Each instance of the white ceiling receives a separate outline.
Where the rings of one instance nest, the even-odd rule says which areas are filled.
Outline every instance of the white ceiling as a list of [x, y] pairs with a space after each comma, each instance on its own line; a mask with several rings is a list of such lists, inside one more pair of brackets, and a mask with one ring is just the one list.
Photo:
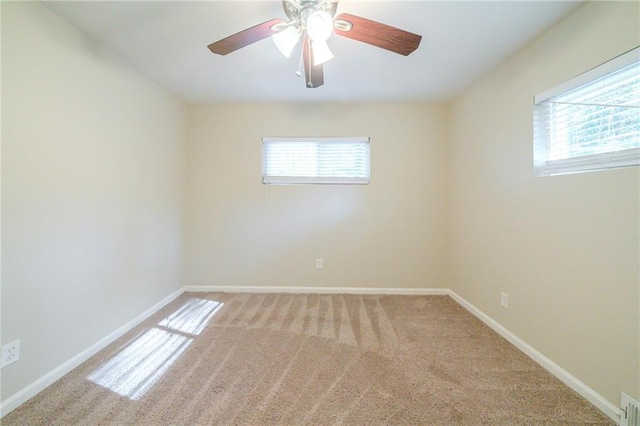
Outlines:
[[276, 102], [416, 102], [449, 100], [583, 3], [575, 1], [365, 1], [341, 0], [337, 13], [347, 12], [423, 35], [422, 43], [416, 52], [406, 57], [335, 35], [330, 38], [329, 45], [336, 58], [324, 65], [325, 85], [314, 89], [305, 88], [304, 79], [296, 77], [300, 54], [295, 54], [288, 59], [281, 55], [271, 40], [263, 40], [226, 56], [211, 54], [206, 45], [271, 18], [285, 18], [280, 1], [236, 1], [123, 1], [45, 2], [47, 6], [95, 40], [100, 47], [115, 55], [177, 96], [191, 103]]

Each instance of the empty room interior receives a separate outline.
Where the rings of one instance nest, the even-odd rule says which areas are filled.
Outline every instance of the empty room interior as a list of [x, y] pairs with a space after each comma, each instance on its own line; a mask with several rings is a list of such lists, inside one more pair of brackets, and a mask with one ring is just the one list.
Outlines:
[[[1, 2], [1, 245], [1, 417], [8, 424], [640, 424], [640, 72], [640, 4], [636, 1], [510, 2], [287, 0], [283, 1], [139, 2]], [[325, 37], [314, 26], [327, 17], [329, 28]], [[286, 36], [294, 37], [289, 50], [281, 48]], [[572, 113], [573, 121], [564, 127], [557, 124]], [[296, 167], [314, 161], [311, 173]]]

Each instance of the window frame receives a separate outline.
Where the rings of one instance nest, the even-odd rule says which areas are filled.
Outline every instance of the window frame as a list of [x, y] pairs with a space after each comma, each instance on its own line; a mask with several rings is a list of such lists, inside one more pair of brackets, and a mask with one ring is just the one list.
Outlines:
[[[636, 166], [640, 165], [640, 147], [635, 147], [619, 150], [614, 150], [593, 154], [572, 156], [568, 158], [550, 159], [550, 154], [552, 143], [546, 124], [550, 108], [549, 103], [555, 98], [569, 94], [608, 75], [619, 71], [629, 66], [640, 62], [640, 45], [565, 82], [534, 97], [533, 117], [534, 121], [534, 171], [537, 176], [548, 176], [575, 173], [597, 171], [619, 168]], [[637, 108], [637, 107], [625, 105], [622, 107]]]
[[[332, 185], [368, 185], [370, 181], [371, 168], [370, 163], [370, 137], [262, 137], [262, 183], [266, 185], [298, 185], [309, 184]], [[364, 144], [366, 148], [365, 156], [366, 164], [365, 168], [366, 176], [297, 176], [289, 175], [283, 176], [267, 175], [267, 146], [271, 143], [289, 143], [293, 144], [298, 143], [327, 144]]]

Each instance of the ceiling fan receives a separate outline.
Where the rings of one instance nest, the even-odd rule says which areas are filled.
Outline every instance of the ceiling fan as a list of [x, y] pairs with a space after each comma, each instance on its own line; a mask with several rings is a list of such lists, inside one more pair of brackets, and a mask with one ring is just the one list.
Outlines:
[[[306, 87], [316, 88], [324, 84], [323, 63], [334, 58], [326, 42], [332, 33], [362, 42], [406, 56], [416, 50], [420, 43], [422, 36], [361, 17], [345, 13], [335, 16], [339, 0], [282, 0], [283, 8], [288, 20], [272, 19], [244, 30], [208, 45], [212, 52], [221, 55], [226, 55], [268, 37], [272, 37], [277, 47], [288, 58], [297, 44], [302, 38], [302, 51], [301, 60], [304, 64]], [[297, 76], [301, 75], [299, 70]]]

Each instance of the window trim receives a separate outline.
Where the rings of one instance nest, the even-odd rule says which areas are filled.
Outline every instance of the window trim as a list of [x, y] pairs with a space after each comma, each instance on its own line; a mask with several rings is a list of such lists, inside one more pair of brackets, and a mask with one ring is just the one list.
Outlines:
[[636, 147], [627, 149], [553, 160], [549, 159], [550, 144], [546, 130], [545, 122], [547, 113], [547, 102], [556, 97], [567, 93], [607, 75], [618, 71], [640, 61], [640, 45], [563, 83], [539, 94], [534, 97], [533, 115], [534, 119], [534, 171], [537, 176], [548, 176], [573, 173], [597, 171], [610, 169], [636, 166], [640, 165], [640, 148]]
[[543, 103], [551, 98], [574, 89], [606, 75], [612, 73], [636, 62], [640, 61], [640, 46], [626, 52], [583, 73], [555, 87], [536, 95], [533, 100], [535, 104]]
[[[329, 185], [368, 185], [370, 181], [370, 137], [361, 137], [262, 137], [262, 183], [266, 185], [316, 184]], [[305, 143], [316, 143], [320, 144], [325, 143], [335, 144], [346, 143], [344, 144], [362, 143], [366, 144], [366, 177], [328, 176], [268, 176], [266, 173], [266, 146], [270, 143], [278, 143], [276, 142]]]

